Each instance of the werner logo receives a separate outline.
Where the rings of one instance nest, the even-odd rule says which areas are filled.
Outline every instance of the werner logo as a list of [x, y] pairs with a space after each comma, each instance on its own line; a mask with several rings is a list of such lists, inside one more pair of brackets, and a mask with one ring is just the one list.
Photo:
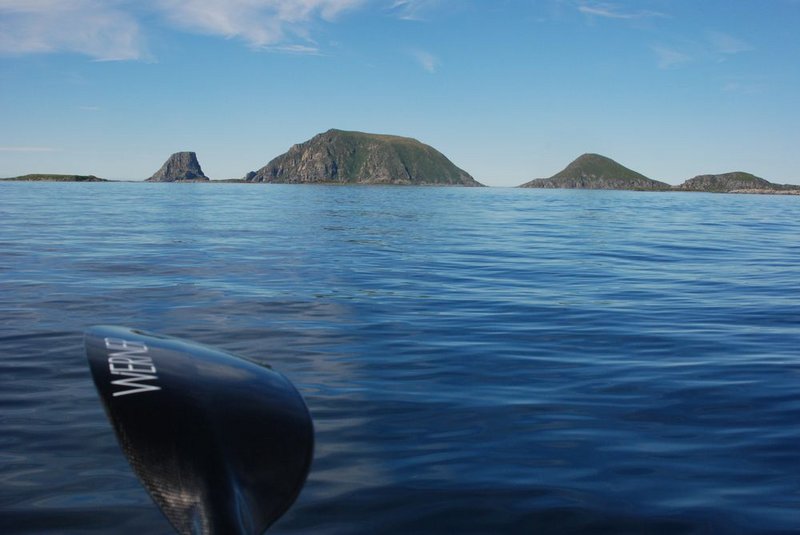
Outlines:
[[148, 354], [148, 347], [142, 343], [113, 338], [104, 338], [106, 348], [110, 351], [108, 359], [110, 374], [121, 378], [111, 381], [112, 385], [125, 388], [124, 390], [119, 390], [113, 393], [114, 397], [160, 390], [161, 386], [149, 383], [158, 379], [156, 368], [152, 359]]

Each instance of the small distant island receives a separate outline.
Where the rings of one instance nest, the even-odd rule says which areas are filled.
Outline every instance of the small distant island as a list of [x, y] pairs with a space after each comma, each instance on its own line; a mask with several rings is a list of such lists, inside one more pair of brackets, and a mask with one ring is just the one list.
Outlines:
[[4, 178], [0, 180], [5, 181], [39, 181], [62, 182], [109, 182], [108, 180], [92, 175], [79, 175], [57, 174], [29, 174], [11, 178]]
[[686, 191], [697, 191], [727, 193], [777, 193], [800, 194], [800, 186], [785, 184], [776, 184], [751, 174], [743, 172], [732, 172], [716, 175], [700, 175], [688, 180], [674, 189]]
[[625, 167], [611, 159], [601, 155], [588, 153], [582, 155], [572, 162], [563, 170], [549, 178], [535, 179], [518, 187], [525, 188], [594, 189], [663, 191], [673, 188], [669, 184], [651, 179], [639, 173]]
[[776, 184], [751, 174], [743, 172], [734, 172], [712, 175], [700, 175], [690, 179], [677, 186], [672, 186], [666, 183], [649, 178], [618, 163], [610, 158], [596, 154], [584, 154], [572, 162], [563, 170], [549, 178], [534, 179], [518, 187], [525, 188], [594, 189], [648, 191], [686, 191], [724, 193], [759, 193], [782, 194], [800, 194], [800, 186]]
[[[249, 172], [242, 178], [211, 181], [203, 172], [195, 152], [183, 151], [172, 154], [146, 182], [191, 183], [237, 183], [408, 185], [453, 186], [479, 187], [484, 186], [436, 149], [413, 138], [392, 135], [330, 129], [292, 147], [285, 153], [274, 158], [258, 170]], [[562, 170], [548, 178], [537, 178], [521, 184], [519, 188], [661, 191], [800, 195], [800, 185], [777, 184], [752, 174], [740, 171], [696, 176], [676, 186], [650, 178], [600, 154], [587, 153], [578, 157]], [[0, 180], [5, 181], [114, 182], [92, 175], [46, 174], [29, 174]]]
[[248, 182], [291, 183], [309, 184], [314, 183], [360, 184], [483, 186], [471, 176], [456, 166], [439, 151], [414, 139], [405, 137], [331, 129], [304, 142], [293, 146], [285, 153], [275, 158], [259, 170], [248, 173], [243, 179]]
[[203, 172], [198, 160], [195, 152], [185, 151], [172, 154], [157, 172], [145, 181], [148, 182], [191, 182], [204, 181], [206, 182], [210, 180]]

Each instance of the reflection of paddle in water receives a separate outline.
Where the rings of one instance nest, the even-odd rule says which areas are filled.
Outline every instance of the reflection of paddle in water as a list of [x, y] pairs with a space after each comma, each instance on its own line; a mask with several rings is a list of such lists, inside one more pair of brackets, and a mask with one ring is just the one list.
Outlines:
[[124, 328], [103, 326], [91, 328], [85, 335], [86, 350], [94, 381], [121, 446], [136, 474], [176, 530], [182, 534], [261, 534], [291, 507], [304, 484], [313, 456], [313, 428], [310, 415], [301, 396], [286, 378], [271, 369], [217, 350], [182, 340]]

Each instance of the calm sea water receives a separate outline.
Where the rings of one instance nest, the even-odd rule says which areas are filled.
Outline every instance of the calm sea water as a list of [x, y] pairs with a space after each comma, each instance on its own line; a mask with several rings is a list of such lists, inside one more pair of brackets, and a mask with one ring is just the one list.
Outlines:
[[82, 331], [92, 324], [119, 324], [188, 338], [270, 364], [290, 378], [306, 398], [317, 428], [316, 456], [310, 477], [297, 503], [271, 532], [280, 534], [601, 533], [800, 533], [800, 201], [799, 197], [546, 190], [178, 184], [68, 184], [0, 183], [0, 533], [167, 534], [172, 531], [129, 469], [95, 393], [82, 349]]

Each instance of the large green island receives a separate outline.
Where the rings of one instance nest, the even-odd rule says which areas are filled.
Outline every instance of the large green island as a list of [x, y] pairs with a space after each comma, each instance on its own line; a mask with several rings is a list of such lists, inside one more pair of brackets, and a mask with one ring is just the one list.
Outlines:
[[465, 171], [457, 167], [439, 151], [412, 138], [390, 135], [386, 135], [331, 129], [304, 142], [293, 146], [285, 153], [275, 158], [259, 170], [248, 173], [243, 180], [250, 182], [285, 183], [383, 184], [416, 185], [483, 186]]

